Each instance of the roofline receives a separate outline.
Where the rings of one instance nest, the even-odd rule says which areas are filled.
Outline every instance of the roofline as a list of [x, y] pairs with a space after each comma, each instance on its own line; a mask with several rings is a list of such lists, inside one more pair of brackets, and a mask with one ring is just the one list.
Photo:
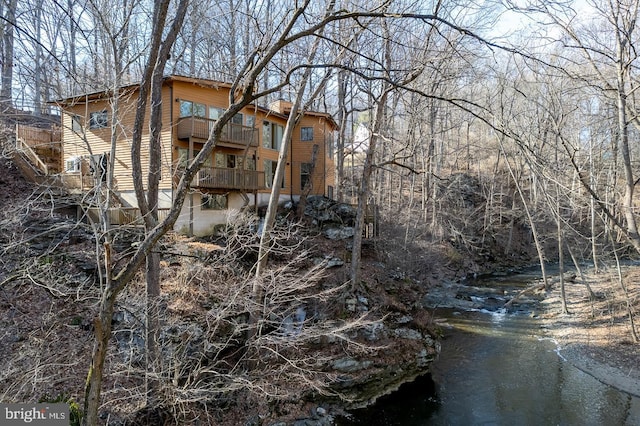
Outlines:
[[306, 110], [302, 113], [304, 113], [304, 115], [309, 115], [323, 117], [330, 121], [336, 129], [337, 128], [339, 127], [337, 123], [333, 117], [330, 113], [321, 112], [319, 111]]
[[[108, 97], [109, 90], [102, 90], [93, 92], [83, 93], [64, 98], [52, 100], [46, 103], [50, 104], [62, 106], [67, 105], [73, 105], [85, 102], [98, 100], [103, 99]], [[139, 83], [134, 84], [130, 84], [119, 87], [121, 91], [131, 90], [135, 91], [139, 87]]]
[[[210, 88], [219, 89], [221, 88], [230, 89], [234, 86], [231, 83], [208, 79], [184, 76], [182, 75], [173, 74], [163, 77], [163, 84], [174, 82], [183, 82]], [[86, 102], [100, 100], [108, 97], [110, 90], [103, 90], [93, 92], [75, 95], [67, 98], [59, 99], [48, 102], [50, 104], [61, 106], [74, 105]], [[248, 107], [254, 107], [268, 115], [272, 115], [284, 119], [288, 119], [288, 114], [282, 114], [267, 107], [249, 103]], [[304, 115], [323, 117], [329, 120], [335, 128], [339, 128], [331, 114], [317, 111], [305, 110]], [[125, 91], [129, 90], [136, 91], [141, 83], [133, 83], [127, 85], [121, 86], [120, 90]]]
[[231, 83], [214, 80], [192, 77], [185, 76], [174, 74], [164, 77], [165, 82], [177, 81], [189, 83], [196, 85], [218, 89], [223, 88], [231, 89], [233, 85]]

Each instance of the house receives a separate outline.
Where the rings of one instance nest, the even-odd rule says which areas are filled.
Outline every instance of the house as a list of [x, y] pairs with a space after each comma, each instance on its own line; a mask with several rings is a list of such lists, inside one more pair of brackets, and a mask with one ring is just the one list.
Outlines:
[[[291, 109], [291, 103], [279, 101], [268, 107], [248, 105], [226, 125], [212, 155], [194, 179], [182, 212], [175, 226], [176, 230], [191, 235], [208, 235], [216, 225], [226, 223], [229, 214], [245, 208], [255, 208], [268, 203], [285, 125]], [[162, 171], [159, 199], [159, 210], [170, 208], [180, 170], [198, 153], [207, 139], [213, 125], [228, 104], [230, 84], [214, 81], [173, 75], [165, 78], [162, 87]], [[86, 194], [104, 179], [111, 148], [112, 101], [105, 92], [80, 95], [56, 101], [62, 116], [62, 159], [64, 167], [61, 176], [66, 187]], [[282, 200], [298, 200], [306, 187], [306, 193], [333, 197], [335, 183], [333, 149], [337, 125], [329, 114], [318, 112], [305, 112], [294, 131], [281, 192]], [[131, 173], [130, 144], [138, 86], [133, 85], [120, 90], [114, 169], [114, 188], [120, 204], [111, 222], [118, 223], [129, 221], [137, 206]], [[148, 154], [143, 145], [142, 157], [143, 172], [148, 164]]]

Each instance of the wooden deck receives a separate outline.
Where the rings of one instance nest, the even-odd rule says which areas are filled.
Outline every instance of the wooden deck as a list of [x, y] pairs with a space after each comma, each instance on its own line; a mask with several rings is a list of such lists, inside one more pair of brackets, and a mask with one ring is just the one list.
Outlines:
[[62, 129], [58, 126], [53, 126], [49, 128], [41, 128], [20, 124], [16, 124], [16, 129], [15, 133], [16, 141], [16, 149], [22, 153], [31, 163], [36, 168], [45, 175], [50, 175], [60, 173], [62, 169]]
[[[132, 207], [115, 207], [108, 209], [107, 213], [109, 220], [111, 226], [143, 226], [144, 222], [139, 209]], [[99, 222], [100, 220], [100, 209], [92, 207], [90, 208], [84, 208], [84, 210], [87, 215], [92, 221]], [[165, 209], [158, 209], [158, 217], [159, 221], [166, 219], [170, 210], [167, 208]]]
[[225, 168], [219, 168], [203, 167], [198, 173], [191, 186], [198, 188], [217, 189], [223, 189], [253, 191], [266, 188], [265, 181], [265, 176], [264, 172], [248, 170]]
[[[258, 147], [258, 141], [257, 134], [255, 128], [233, 123], [228, 123], [223, 128], [219, 144], [236, 148], [253, 147]], [[178, 121], [177, 130], [177, 135], [178, 139], [187, 139], [192, 138], [204, 141], [208, 139], [212, 128], [216, 120], [196, 117], [183, 117]]]

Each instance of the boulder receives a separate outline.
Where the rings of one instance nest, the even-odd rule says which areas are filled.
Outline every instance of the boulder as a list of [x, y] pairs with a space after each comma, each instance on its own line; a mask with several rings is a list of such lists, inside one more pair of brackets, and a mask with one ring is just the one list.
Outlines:
[[341, 240], [353, 237], [355, 232], [353, 227], [342, 227], [338, 228], [332, 228], [324, 230], [324, 235], [328, 238], [332, 240]]

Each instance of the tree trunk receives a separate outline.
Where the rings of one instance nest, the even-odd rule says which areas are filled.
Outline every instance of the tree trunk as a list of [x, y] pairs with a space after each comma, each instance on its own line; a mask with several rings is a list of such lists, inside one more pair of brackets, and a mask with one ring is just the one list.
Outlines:
[[104, 266], [105, 271], [106, 287], [101, 299], [99, 315], [94, 321], [94, 326], [95, 340], [91, 363], [85, 387], [85, 393], [83, 425], [93, 426], [98, 424], [98, 415], [100, 404], [100, 394], [105, 362], [112, 330], [112, 320], [115, 302], [118, 292], [114, 288], [114, 283], [112, 277], [112, 258], [111, 247], [107, 242], [104, 246], [105, 257]]
[[[145, 212], [141, 211], [147, 218], [145, 222], [146, 233], [150, 233], [158, 224], [159, 185], [161, 177], [161, 142], [160, 138], [162, 126], [161, 115], [162, 82], [163, 78], [162, 73], [157, 68], [152, 77], [150, 101], [150, 110], [149, 127], [150, 131], [149, 150], [149, 169], [147, 191], [147, 205], [149, 210]], [[160, 309], [159, 305], [161, 292], [160, 279], [160, 255], [156, 250], [147, 254], [146, 265], [146, 292], [147, 296], [146, 341], [147, 383], [147, 397], [152, 399], [152, 391], [158, 387], [155, 378], [159, 370], [159, 352], [157, 344], [160, 326]], [[160, 67], [164, 70], [164, 61], [159, 57]], [[174, 40], [167, 40], [172, 44]]]
[[564, 241], [562, 233], [562, 227], [561, 212], [559, 192], [560, 188], [557, 184], [556, 203], [555, 207], [556, 211], [557, 237], [558, 251], [558, 261], [560, 285], [560, 291], [562, 306], [562, 312], [565, 314], [569, 314], [566, 297], [564, 271], [564, 256], [563, 249]]
[[499, 138], [499, 142], [502, 153], [505, 160], [505, 164], [512, 178], [517, 191], [522, 203], [529, 222], [540, 264], [542, 277], [544, 283], [545, 289], [549, 289], [549, 283], [546, 271], [544, 256], [536, 226], [527, 203], [526, 197], [523, 193], [519, 183], [512, 168], [504, 148], [502, 138]]
[[[184, 196], [174, 205], [173, 215], [161, 228], [157, 227], [157, 213], [155, 218], [149, 214], [150, 210], [142, 185], [142, 176], [140, 160], [140, 150], [142, 130], [148, 100], [149, 90], [152, 86], [152, 76], [159, 75], [157, 82], [161, 82], [164, 68], [169, 52], [184, 18], [188, 2], [183, 0], [178, 4], [172, 25], [163, 43], [162, 39], [169, 4], [168, 0], [155, 3], [151, 48], [146, 67], [146, 73], [140, 86], [131, 149], [134, 184], [137, 200], [145, 222], [146, 233], [145, 240], [122, 271], [117, 277], [113, 278], [113, 266], [111, 262], [111, 245], [105, 243], [105, 259], [106, 287], [104, 291], [96, 324], [96, 340], [85, 391], [84, 424], [94, 426], [97, 422], [104, 365], [111, 333], [111, 320], [117, 295], [132, 278], [146, 256], [147, 258], [147, 275], [150, 279], [151, 287], [149, 300], [152, 336], [147, 338], [147, 345], [152, 345], [150, 353], [155, 353], [156, 332], [158, 328], [154, 318], [158, 306], [156, 295], [159, 295], [159, 255], [152, 250], [161, 235], [165, 233], [178, 216]], [[151, 197], [153, 208], [157, 209], [157, 184], [155, 198]], [[159, 124], [151, 122], [150, 126], [156, 125], [159, 134]], [[118, 86], [113, 95], [118, 98]], [[153, 88], [157, 90], [162, 86], [157, 84]], [[159, 180], [159, 173], [154, 176]], [[114, 156], [111, 161], [116, 161]]]
[[[382, 85], [382, 91], [379, 98], [376, 101], [376, 107], [370, 128], [368, 145], [363, 166], [362, 174], [358, 191], [357, 209], [354, 229], [353, 244], [351, 258], [351, 262], [350, 281], [352, 290], [356, 289], [360, 282], [360, 271], [362, 244], [362, 237], [366, 213], [366, 208], [370, 191], [370, 186], [374, 168], [373, 160], [377, 147], [377, 143], [382, 130], [386, 115], [385, 113], [388, 96], [392, 88], [391, 84], [385, 81]], [[387, 66], [390, 59], [390, 40], [387, 36], [384, 41], [384, 61]], [[384, 31], [388, 30], [385, 25]]]
[[339, 130], [336, 149], [337, 154], [336, 155], [336, 196], [338, 202], [344, 202], [344, 188], [343, 190], [344, 174], [345, 146], [345, 141], [348, 117], [346, 98], [346, 86], [348, 79], [346, 71], [342, 70], [337, 73], [337, 98], [339, 110], [338, 116]]
[[34, 71], [34, 113], [39, 116], [42, 112], [43, 80], [43, 60], [41, 36], [42, 18], [42, 6], [43, 0], [37, 0], [35, 6], [35, 32]]
[[13, 79], [14, 57], [14, 24], [16, 20], [16, 16], [17, 0], [11, 0], [6, 4], [5, 20], [3, 27], [4, 30], [2, 35], [3, 49], [3, 57], [0, 96], [0, 111], [3, 111], [12, 106], [12, 91]]

